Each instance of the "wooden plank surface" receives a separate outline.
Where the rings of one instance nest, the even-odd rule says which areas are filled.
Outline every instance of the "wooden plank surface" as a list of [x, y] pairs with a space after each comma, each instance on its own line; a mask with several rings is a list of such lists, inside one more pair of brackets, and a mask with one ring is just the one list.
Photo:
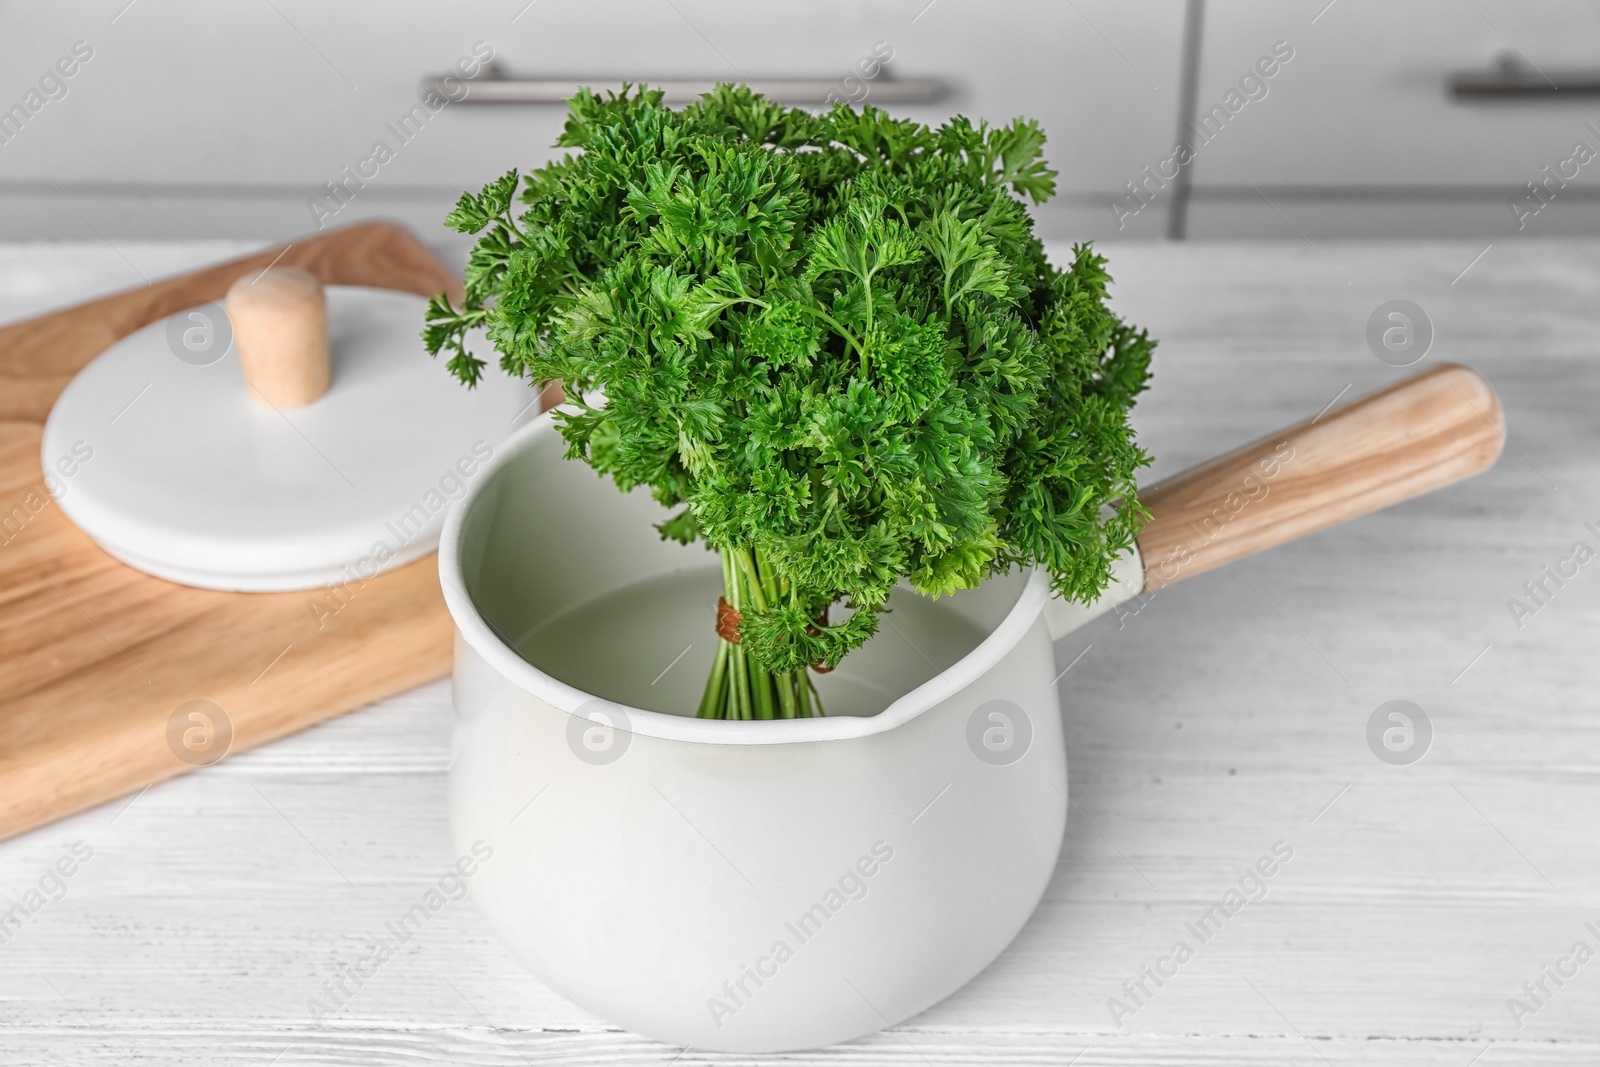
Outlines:
[[39, 464], [40, 430], [54, 398], [80, 368], [121, 336], [181, 309], [221, 298], [233, 280], [275, 264], [306, 268], [330, 284], [365, 284], [431, 295], [460, 285], [439, 260], [404, 229], [371, 222], [270, 249], [0, 328], [0, 581], [0, 654], [7, 698], [0, 710], [0, 839], [189, 770], [195, 765], [169, 743], [169, 720], [190, 701], [207, 701], [213, 740], [232, 734], [228, 751], [241, 751], [439, 676], [449, 669], [451, 627], [440, 596], [433, 556], [358, 585], [339, 612], [321, 617], [309, 609], [309, 593], [244, 595], [187, 588], [143, 575], [111, 559], [68, 521], [43, 488]]
[[[306, 1004], [453, 860], [444, 807], [451, 711], [441, 681], [0, 845], [0, 900], [16, 900], [76, 840], [95, 854], [0, 952], [0, 1061], [33, 1064], [501, 1064], [1200, 1065], [1211, 1064], [1586, 1065], [1600, 1062], [1600, 959], [1589, 963], [1518, 1029], [1505, 1005], [1531, 979], [1600, 921], [1600, 713], [1600, 569], [1588, 564], [1518, 629], [1505, 603], [1600, 522], [1600, 369], [1596, 365], [1600, 247], [1588, 242], [1499, 243], [1452, 286], [1482, 245], [1231, 244], [1109, 246], [1117, 305], [1160, 338], [1154, 386], [1135, 413], [1156, 479], [1446, 359], [1482, 370], [1504, 404], [1510, 440], [1497, 467], [1476, 479], [1162, 590], [1060, 643], [1061, 684], [1074, 803], [1059, 868], [1040, 910], [1003, 958], [959, 994], [896, 1030], [838, 1048], [785, 1057], [711, 1056], [641, 1041], [566, 1003], [509, 959], [468, 902], [450, 904], [336, 1016], [316, 1023]], [[1261, 902], [1250, 905], [1134, 1015], [1114, 1024], [1106, 1004], [1279, 839], [1296, 849]], [[1380, 364], [1363, 340], [1367, 315], [1396, 296], [1419, 302], [1438, 331], [1431, 355], [1410, 371]], [[1392, 698], [1417, 702], [1435, 726], [1431, 751], [1410, 767], [1380, 762], [1365, 740], [1369, 715]], [[122, 264], [103, 246], [45, 253], [53, 277], [89, 287]], [[0, 282], [21, 253], [0, 248]]]

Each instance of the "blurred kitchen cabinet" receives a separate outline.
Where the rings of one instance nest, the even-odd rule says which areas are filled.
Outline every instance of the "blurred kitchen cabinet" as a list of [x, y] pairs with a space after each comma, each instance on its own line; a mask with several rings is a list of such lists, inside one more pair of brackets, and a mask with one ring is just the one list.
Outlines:
[[[842, 95], [870, 101], [884, 79], [936, 79], [948, 88], [940, 100], [892, 109], [929, 122], [958, 112], [995, 121], [1034, 115], [1049, 132], [1048, 158], [1061, 173], [1059, 196], [1040, 211], [1041, 229], [1050, 240], [1071, 240], [1120, 232], [1111, 202], [1171, 140], [1177, 106], [1183, 0], [1126, 5], [1110, 0], [892, 0], [822, 0], [760, 5], [729, 0], [480, 0], [468, 3], [280, 0], [272, 4], [219, 5], [196, 0], [70, 2], [0, 7], [0, 108], [9, 107], [78, 42], [93, 51], [65, 87], [0, 148], [0, 237], [277, 237], [375, 215], [399, 217], [433, 239], [456, 196], [507, 170], [547, 160], [563, 119], [560, 106], [472, 103], [469, 85], [490, 75], [471, 61], [492, 53], [497, 75], [588, 80], [807, 78], [838, 82]], [[423, 81], [463, 61], [468, 100], [419, 113]], [[1164, 231], [1163, 202], [1121, 224], [1123, 235], [1154, 236]], [[859, 60], [892, 56], [873, 79], [861, 79]]]
[[[1566, 166], [1567, 180], [1547, 186], [1552, 195], [1535, 216], [1512, 209], [1514, 201], [1538, 208], [1527, 187], [1568, 161], [1578, 140], [1600, 154], [1600, 135], [1584, 124], [1600, 118], [1600, 96], [1566, 92], [1460, 97], [1450, 91], [1451, 76], [1462, 71], [1490, 73], [1506, 55], [1536, 83], [1547, 75], [1563, 84], [1575, 73], [1600, 81], [1600, 6], [1586, 0], [1549, 0], [1534, 5], [1508, 0], [1334, 0], [1207, 0], [1195, 117], [1213, 116], [1231, 91], [1244, 105], [1224, 123], [1216, 116], [1197, 135], [1188, 236], [1311, 236], [1349, 237], [1489, 235], [1538, 234], [1600, 232], [1600, 164]], [[1280, 41], [1294, 56], [1260, 91], [1241, 83]]]

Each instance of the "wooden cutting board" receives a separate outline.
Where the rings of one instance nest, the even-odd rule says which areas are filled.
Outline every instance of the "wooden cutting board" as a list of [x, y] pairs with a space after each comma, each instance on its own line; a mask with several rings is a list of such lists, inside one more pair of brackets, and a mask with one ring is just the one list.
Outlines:
[[[228, 752], [242, 751], [441, 676], [450, 669], [453, 627], [440, 594], [434, 555], [356, 586], [339, 612], [311, 611], [313, 593], [239, 594], [189, 588], [144, 575], [110, 558], [68, 520], [43, 488], [40, 454], [41, 427], [57, 395], [82, 367], [111, 344], [142, 327], [187, 307], [221, 299], [233, 279], [275, 263], [307, 269], [328, 284], [373, 286], [430, 296], [446, 290], [459, 300], [461, 282], [410, 233], [392, 224], [366, 222], [0, 328], [0, 840], [215, 760], [230, 725]], [[205, 722], [180, 715], [175, 737], [198, 728], [199, 751], [169, 740], [176, 710], [191, 701], [206, 701], [222, 711], [206, 748]]]

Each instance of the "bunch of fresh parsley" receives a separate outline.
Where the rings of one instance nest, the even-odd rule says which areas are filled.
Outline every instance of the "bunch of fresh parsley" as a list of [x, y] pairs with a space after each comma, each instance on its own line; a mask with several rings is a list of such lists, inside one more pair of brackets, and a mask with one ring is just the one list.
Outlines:
[[[1091, 599], [1107, 585], [1112, 557], [1128, 549], [1145, 515], [1135, 496], [1134, 471], [1149, 460], [1133, 441], [1127, 413], [1146, 381], [1153, 342], [1107, 309], [1105, 260], [1079, 245], [1065, 271], [1047, 262], [1022, 196], [1039, 203], [1054, 192], [1054, 174], [1040, 158], [1045, 135], [1032, 120], [993, 128], [958, 117], [936, 128], [841, 104], [821, 116], [777, 105], [745, 87], [723, 86], [676, 112], [654, 90], [574, 97], [559, 145], [581, 150], [525, 174], [513, 171], [459, 202], [447, 223], [480, 238], [468, 262], [464, 306], [433, 300], [424, 337], [465, 383], [476, 383], [484, 364], [465, 347], [468, 331], [484, 326], [505, 370], [564, 386], [570, 405], [556, 415], [571, 458], [582, 458], [625, 490], [641, 483], [679, 513], [660, 527], [663, 535], [721, 550], [729, 605], [739, 613], [738, 643], [722, 641], [700, 715], [759, 719], [821, 713], [805, 667], [836, 664], [875, 633], [880, 610], [899, 581], [933, 597], [967, 588], [1014, 565], [1041, 565], [1064, 597]], [[849, 613], [829, 626], [821, 618], [835, 604]]]

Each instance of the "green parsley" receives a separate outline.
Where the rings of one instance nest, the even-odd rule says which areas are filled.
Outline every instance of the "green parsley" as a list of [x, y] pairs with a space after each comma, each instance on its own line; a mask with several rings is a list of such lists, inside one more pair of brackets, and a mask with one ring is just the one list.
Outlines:
[[798, 717], [822, 713], [806, 668], [837, 663], [874, 634], [890, 593], [901, 581], [934, 598], [970, 587], [1013, 566], [1043, 566], [1059, 595], [1087, 601], [1106, 588], [1112, 558], [1128, 549], [1147, 515], [1136, 500], [1134, 474], [1149, 459], [1133, 440], [1126, 416], [1146, 382], [1153, 341], [1107, 309], [1105, 260], [1080, 244], [1065, 271], [1048, 263], [1023, 198], [1039, 203], [1054, 193], [1055, 173], [1040, 159], [1045, 135], [1030, 119], [994, 127], [957, 117], [936, 128], [841, 104], [821, 116], [777, 105], [747, 88], [724, 85], [677, 112], [650, 89], [575, 96], [559, 145], [580, 150], [522, 175], [515, 170], [459, 201], [447, 224], [480, 237], [468, 263], [463, 307], [440, 295], [430, 305], [424, 340], [470, 386], [485, 365], [465, 347], [468, 332], [483, 326], [506, 371], [563, 385], [570, 404], [555, 415], [569, 451], [625, 490], [643, 484], [678, 514], [660, 526], [661, 535], [719, 551], [739, 641], [721, 640], [699, 715], [720, 718]]

